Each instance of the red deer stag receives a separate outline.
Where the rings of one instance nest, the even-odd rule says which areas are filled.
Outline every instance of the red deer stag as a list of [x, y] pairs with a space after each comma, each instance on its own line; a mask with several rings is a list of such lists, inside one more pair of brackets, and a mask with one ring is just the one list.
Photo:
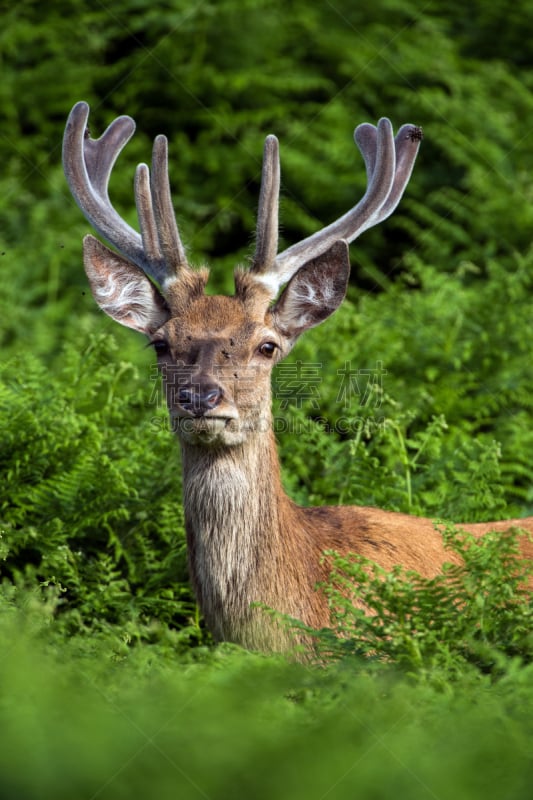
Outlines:
[[[155, 138], [151, 173], [145, 163], [138, 166], [134, 183], [140, 235], [117, 214], [108, 197], [108, 182], [116, 157], [134, 132], [135, 122], [127, 116], [117, 117], [98, 140], [88, 135], [88, 104], [81, 102], [73, 107], [66, 126], [63, 155], [66, 176], [75, 200], [96, 231], [117, 249], [113, 252], [90, 234], [84, 238], [84, 263], [94, 297], [102, 310], [116, 321], [148, 336], [157, 355], [172, 423], [182, 446], [183, 492], [191, 578], [201, 610], [215, 639], [234, 641], [253, 649], [278, 650], [289, 646], [288, 635], [253, 603], [265, 604], [317, 628], [329, 625], [327, 601], [314, 585], [326, 577], [327, 567], [320, 562], [324, 549], [358, 553], [373, 559], [386, 569], [398, 563], [425, 576], [434, 576], [449, 557], [431, 520], [365, 507], [298, 507], [283, 490], [271, 416], [270, 376], [273, 366], [286, 356], [301, 334], [331, 316], [345, 297], [349, 271], [348, 244], [365, 230], [383, 221], [394, 211], [409, 179], [421, 139], [418, 127], [403, 125], [394, 139], [390, 120], [358, 126], [354, 136], [365, 162], [369, 186], [360, 202], [336, 221], [278, 255], [279, 141], [270, 135], [265, 143], [255, 251], [249, 270], [236, 269], [234, 296], [208, 296], [204, 293], [209, 271], [190, 268], [174, 217], [168, 179], [167, 138]], [[533, 530], [533, 518], [463, 526], [476, 534], [517, 525]]]

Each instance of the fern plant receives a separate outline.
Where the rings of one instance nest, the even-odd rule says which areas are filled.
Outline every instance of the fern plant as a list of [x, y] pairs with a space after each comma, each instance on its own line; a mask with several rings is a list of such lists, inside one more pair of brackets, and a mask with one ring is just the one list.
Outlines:
[[96, 337], [85, 349], [65, 345], [63, 370], [52, 378], [39, 360], [28, 357], [10, 362], [2, 367], [0, 441], [2, 484], [0, 507], [2, 558], [0, 572], [2, 579], [23, 587], [54, 584], [58, 588], [59, 608], [69, 629], [97, 628], [107, 624], [125, 624], [127, 620], [186, 626], [195, 613], [187, 581], [183, 521], [179, 499], [179, 467], [175, 445], [167, 428], [165, 409], [146, 407], [137, 370], [131, 363], [113, 364], [118, 354], [112, 337]]
[[330, 580], [319, 588], [326, 593], [331, 609], [332, 630], [311, 633], [315, 641], [316, 651], [322, 659], [340, 658], [349, 655], [362, 655], [378, 661], [394, 664], [423, 680], [440, 681], [456, 678], [469, 670], [499, 675], [514, 658], [529, 664], [533, 659], [533, 637], [531, 633], [533, 606], [526, 584], [533, 571], [533, 563], [517, 561], [521, 534], [518, 530], [490, 533], [479, 539], [449, 524], [437, 526], [450, 552], [461, 558], [461, 564], [446, 564], [442, 574], [430, 580], [397, 567], [388, 573], [369, 560], [358, 556], [342, 557], [332, 551], [326, 556], [331, 566]]

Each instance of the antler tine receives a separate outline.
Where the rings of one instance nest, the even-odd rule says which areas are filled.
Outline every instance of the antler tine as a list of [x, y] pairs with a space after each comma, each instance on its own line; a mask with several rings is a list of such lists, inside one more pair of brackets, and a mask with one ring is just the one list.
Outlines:
[[135, 122], [128, 115], [116, 118], [99, 139], [94, 140], [88, 135], [87, 122], [90, 108], [86, 102], [78, 102], [72, 110], [67, 121], [63, 144], [63, 164], [69, 187], [82, 212], [98, 233], [127, 258], [162, 285], [176, 277], [178, 269], [186, 266], [185, 255], [173, 213], [168, 174], [167, 141], [163, 136], [156, 137], [153, 150], [153, 168], [151, 180], [148, 168], [144, 163], [138, 166], [135, 178], [135, 195], [141, 235], [123, 220], [111, 204], [108, 194], [109, 177], [117, 157], [135, 130]]
[[182, 244], [173, 208], [168, 173], [168, 139], [164, 136], [159, 134], [154, 141], [152, 160], [152, 172], [150, 184], [153, 201], [153, 208], [156, 225], [159, 236], [159, 242], [163, 257], [169, 270], [175, 274], [182, 268], [186, 268], [187, 262], [184, 248]]
[[159, 238], [155, 218], [150, 183], [150, 174], [148, 166], [144, 163], [140, 163], [136, 169], [134, 185], [134, 192], [137, 212], [141, 233], [144, 254], [154, 276], [159, 280], [164, 277], [165, 269], [159, 244]]
[[162, 287], [176, 278], [179, 270], [187, 268], [186, 256], [180, 237], [173, 210], [168, 173], [168, 145], [166, 137], [160, 135], [154, 140], [151, 175], [147, 164], [139, 164], [136, 171], [135, 182], [135, 197], [145, 256], [150, 265], [152, 275]]
[[266, 271], [271, 270], [277, 253], [278, 237], [278, 215], [280, 176], [279, 149], [278, 139], [274, 135], [270, 135], [265, 139], [261, 185], [256, 232], [256, 247], [250, 271], [261, 274]]
[[423, 135], [421, 129], [411, 124], [403, 124], [399, 130], [395, 138], [396, 165], [394, 182], [386, 202], [381, 208], [379, 221], [383, 221], [393, 213], [400, 201], [404, 191], [410, 179]]
[[354, 138], [364, 158], [368, 179], [368, 186], [364, 196], [353, 208], [333, 223], [300, 242], [293, 245], [278, 255], [271, 271], [261, 279], [275, 291], [292, 277], [305, 262], [321, 255], [338, 240], [352, 241], [364, 231], [382, 221], [391, 214], [399, 202], [411, 174], [418, 150], [421, 137], [413, 135], [414, 126], [403, 125], [394, 140], [392, 126], [388, 118], [381, 118], [376, 127], [365, 122], [355, 130]]

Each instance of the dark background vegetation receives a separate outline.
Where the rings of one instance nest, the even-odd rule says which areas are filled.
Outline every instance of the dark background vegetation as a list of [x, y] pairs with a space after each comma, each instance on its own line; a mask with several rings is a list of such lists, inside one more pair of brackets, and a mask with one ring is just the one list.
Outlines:
[[[383, 0], [369, 3], [260, 0], [161, 2], [3, 1], [0, 31], [0, 342], [0, 565], [2, 794], [8, 798], [157, 796], [162, 797], [288, 797], [525, 798], [531, 781], [531, 619], [512, 575], [498, 562], [498, 544], [470, 557], [470, 575], [453, 590], [393, 582], [393, 591], [379, 599], [386, 624], [359, 648], [356, 619], [352, 626], [353, 647], [384, 658], [340, 661], [329, 668], [304, 668], [210, 644], [188, 588], [181, 507], [179, 449], [168, 431], [150, 354], [139, 336], [115, 325], [95, 308], [81, 264], [81, 238], [89, 229], [67, 190], [60, 162], [62, 132], [69, 110], [80, 98], [89, 102], [91, 134], [97, 137], [116, 115], [128, 113], [137, 121], [137, 132], [116, 165], [110, 187], [116, 208], [135, 226], [132, 186], [135, 164], [149, 160], [153, 136], [168, 135], [174, 204], [191, 263], [212, 266], [212, 291], [231, 291], [233, 267], [251, 255], [264, 135], [273, 132], [280, 138], [282, 166], [281, 245], [289, 245], [345, 212], [365, 190], [364, 167], [351, 136], [356, 123], [385, 116], [423, 126], [425, 136], [411, 182], [395, 216], [353, 244], [350, 298], [336, 315], [297, 345], [290, 364], [313, 364], [320, 381], [306, 401], [287, 402], [283, 371], [275, 377], [276, 411], [286, 487], [299, 503], [365, 503], [462, 522], [533, 514], [532, 337], [533, 16], [528, 3]], [[375, 370], [380, 363], [385, 373], [369, 396], [362, 377], [347, 398], [340, 389], [346, 371]], [[458, 626], [452, 619], [466, 602], [471, 610]]]

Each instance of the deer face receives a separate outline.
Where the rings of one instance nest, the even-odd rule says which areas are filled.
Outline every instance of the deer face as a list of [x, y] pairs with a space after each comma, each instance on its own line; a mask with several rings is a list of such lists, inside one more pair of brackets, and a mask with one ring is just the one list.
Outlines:
[[151, 341], [157, 355], [172, 426], [182, 440], [198, 446], [229, 446], [241, 443], [252, 433], [270, 428], [270, 376], [273, 365], [283, 356], [284, 341], [273, 324], [270, 314], [254, 315], [238, 297], [214, 297], [202, 296], [192, 303], [186, 314], [179, 318], [173, 317], [155, 332]]
[[173, 430], [189, 445], [218, 448], [240, 444], [252, 435], [270, 429], [270, 377], [273, 366], [286, 356], [301, 333], [329, 316], [340, 304], [345, 294], [349, 271], [347, 246], [341, 242], [332, 247], [325, 256], [313, 260], [300, 269], [274, 304], [270, 303], [270, 293], [249, 273], [236, 272], [236, 294], [228, 297], [204, 295], [206, 271], [185, 270], [179, 278], [167, 285], [165, 298], [141, 271], [92, 237], [86, 237], [84, 244], [85, 265], [94, 296], [101, 308], [116, 321], [146, 334], [157, 356]]

